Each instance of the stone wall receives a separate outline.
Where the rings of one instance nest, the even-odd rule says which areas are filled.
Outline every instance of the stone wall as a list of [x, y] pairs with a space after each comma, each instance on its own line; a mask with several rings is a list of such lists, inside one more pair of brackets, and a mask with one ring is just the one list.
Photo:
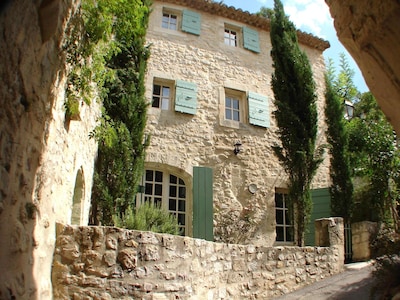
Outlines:
[[325, 224], [317, 228], [325, 228], [319, 234], [324, 236], [328, 247], [265, 247], [259, 246], [216, 243], [193, 238], [127, 230], [111, 227], [82, 227], [57, 224], [57, 238], [52, 275], [55, 299], [211, 299], [267, 299], [290, 292], [309, 284], [342, 271], [343, 267], [343, 234], [336, 235], [343, 227], [341, 217], [321, 220]]
[[[273, 71], [269, 31], [264, 28], [250, 27], [258, 31], [260, 44], [260, 53], [254, 53], [241, 47], [226, 46], [223, 37], [225, 23], [240, 28], [251, 25], [240, 22], [240, 13], [224, 8], [228, 12], [219, 14], [189, 8], [201, 14], [201, 32], [199, 36], [160, 27], [163, 8], [177, 13], [188, 7], [174, 4], [178, 1], [154, 1], [150, 18], [147, 39], [151, 52], [146, 80], [146, 97], [151, 103], [154, 79], [161, 79], [173, 83], [177, 80], [183, 80], [196, 84], [197, 90], [198, 109], [194, 116], [173, 111], [173, 102], [168, 110], [150, 107], [148, 113], [147, 133], [151, 136], [150, 145], [147, 150], [146, 167], [162, 170], [173, 169], [184, 178], [189, 190], [194, 166], [212, 167], [214, 176], [213, 180], [214, 194], [214, 235], [216, 240], [231, 243], [248, 243], [272, 246], [275, 242], [275, 188], [287, 188], [287, 177], [271, 147], [278, 142], [277, 125], [272, 113], [275, 109], [273, 102], [273, 92], [270, 85]], [[245, 119], [237, 126], [224, 122], [225, 88], [241, 91], [243, 93], [254, 92], [268, 97], [271, 124], [268, 129], [249, 124]], [[319, 118], [318, 125], [318, 145], [326, 143], [324, 113], [324, 76], [325, 66], [322, 51], [304, 43], [300, 45], [309, 57], [315, 79]], [[323, 188], [330, 185], [328, 155], [319, 168], [313, 182], [312, 188]], [[236, 141], [242, 141], [242, 150], [237, 156], [232, 152]], [[257, 186], [257, 191], [253, 193], [249, 192], [249, 185]], [[221, 16], [235, 15], [236, 19]], [[187, 220], [187, 224], [191, 224], [191, 220]]]
[[4, 271], [0, 275], [0, 299], [52, 299], [51, 271], [52, 255], [54, 251], [56, 221], [66, 223], [87, 224], [93, 171], [94, 158], [97, 150], [96, 143], [88, 138], [88, 134], [94, 127], [100, 111], [98, 102], [93, 99], [91, 107], [81, 104], [81, 121], [69, 121], [65, 116], [64, 100], [66, 75], [65, 59], [62, 47], [70, 18], [76, 11], [79, 1], [43, 1], [15, 0], [1, 5], [0, 18], [0, 175], [0, 238], [2, 242], [0, 249], [0, 269]]
[[364, 222], [359, 222], [351, 224], [352, 238], [352, 261], [365, 261], [371, 259], [371, 249], [370, 245], [371, 239], [376, 236], [378, 229], [377, 223], [366, 221], [362, 221]]

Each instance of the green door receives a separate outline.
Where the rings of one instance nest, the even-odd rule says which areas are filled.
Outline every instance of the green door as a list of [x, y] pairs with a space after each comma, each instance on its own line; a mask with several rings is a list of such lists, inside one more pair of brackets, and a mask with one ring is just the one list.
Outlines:
[[330, 207], [331, 201], [329, 190], [329, 188], [323, 188], [319, 189], [315, 189], [311, 191], [311, 195], [313, 204], [313, 208], [309, 225], [308, 230], [305, 235], [305, 246], [315, 246], [315, 229], [314, 220], [321, 218], [326, 218], [331, 216], [331, 211]]

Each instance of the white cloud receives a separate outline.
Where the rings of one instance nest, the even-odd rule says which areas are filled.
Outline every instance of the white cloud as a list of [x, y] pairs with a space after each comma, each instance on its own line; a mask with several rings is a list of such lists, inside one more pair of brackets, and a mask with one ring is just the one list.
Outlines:
[[304, 31], [309, 32], [319, 37], [324, 37], [323, 30], [323, 26], [332, 24], [331, 15], [330, 17], [329, 9], [324, 0], [287, 0], [283, 1], [285, 12], [289, 16], [291, 21], [296, 25], [296, 27]]

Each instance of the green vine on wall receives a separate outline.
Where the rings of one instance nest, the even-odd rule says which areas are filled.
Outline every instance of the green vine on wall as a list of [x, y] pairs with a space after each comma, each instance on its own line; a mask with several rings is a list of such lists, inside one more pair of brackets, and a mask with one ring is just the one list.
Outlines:
[[112, 18], [110, 14], [104, 14], [100, 19], [101, 11], [101, 2], [97, 2], [88, 0], [83, 0], [81, 5], [71, 18], [67, 27], [66, 38], [62, 48], [65, 54], [67, 66], [66, 98], [64, 106], [68, 117], [73, 118], [79, 114], [79, 110], [81, 99], [85, 104], [90, 105], [95, 95], [95, 91], [101, 92], [108, 75], [112, 76], [106, 66], [106, 62], [108, 58], [118, 51], [116, 44], [112, 37]]

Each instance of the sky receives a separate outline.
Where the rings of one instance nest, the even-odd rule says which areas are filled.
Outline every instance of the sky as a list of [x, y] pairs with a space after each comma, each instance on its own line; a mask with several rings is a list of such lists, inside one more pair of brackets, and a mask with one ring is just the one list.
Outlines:
[[[327, 5], [324, 0], [281, 0], [284, 6], [285, 13], [298, 29], [307, 33], [310, 33], [329, 42], [331, 47], [324, 51], [324, 56], [326, 61], [330, 58], [333, 60], [335, 68], [338, 72], [340, 68], [339, 62], [340, 58], [340, 53], [344, 53], [351, 68], [355, 72], [353, 80], [357, 88], [360, 92], [366, 92], [369, 90], [357, 65], [342, 44], [338, 40], [331, 16]], [[269, 8], [273, 8], [274, 2], [273, 0], [223, 0], [224, 4], [247, 11], [251, 13], [255, 13], [259, 11], [262, 6]]]

